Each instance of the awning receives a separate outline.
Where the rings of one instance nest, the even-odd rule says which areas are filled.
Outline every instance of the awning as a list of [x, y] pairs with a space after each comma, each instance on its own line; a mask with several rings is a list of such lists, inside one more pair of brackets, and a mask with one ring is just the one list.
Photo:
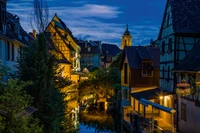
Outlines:
[[142, 98], [142, 100], [141, 98], [139, 102], [145, 106], [151, 105], [153, 107], [166, 112], [169, 113], [174, 113], [177, 111], [171, 108], [167, 107], [166, 107], [162, 105], [155, 103], [152, 102], [146, 99]]
[[142, 98], [149, 99], [155, 99], [161, 97], [159, 96], [164, 96], [172, 94], [173, 94], [175, 93], [164, 90], [160, 88], [156, 88], [154, 89], [148, 90], [139, 92], [131, 93], [130, 95], [136, 99], [139, 100]]

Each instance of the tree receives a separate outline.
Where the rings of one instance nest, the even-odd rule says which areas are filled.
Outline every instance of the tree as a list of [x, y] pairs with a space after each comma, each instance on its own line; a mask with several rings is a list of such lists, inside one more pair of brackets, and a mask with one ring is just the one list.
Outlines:
[[117, 56], [115, 60], [111, 63], [109, 67], [112, 68], [119, 68], [120, 70], [120, 67], [123, 55], [123, 52], [120, 52]]
[[6, 83], [5, 83], [3, 87], [0, 89], [1, 93], [0, 98], [0, 132], [13, 133], [19, 133], [23, 132], [30, 133], [42, 133], [42, 127], [39, 126], [39, 120], [34, 118], [31, 116], [23, 116], [24, 109], [30, 105], [31, 101], [31, 96], [27, 94], [24, 90], [24, 87], [28, 85], [29, 83], [22, 82], [18, 80], [11, 79]]
[[114, 94], [114, 90], [113, 92], [114, 86], [115, 84], [119, 84], [120, 82], [119, 72], [118, 68], [109, 68], [107, 69], [99, 69], [93, 72], [88, 76], [88, 80], [83, 80], [85, 81], [80, 82], [79, 87], [79, 96], [80, 98], [86, 96], [84, 95], [89, 95], [91, 94], [95, 96], [96, 100], [96, 102], [99, 98], [99, 95], [105, 95], [105, 97], [110, 96], [112, 97]]
[[0, 132], [13, 133], [19, 133], [23, 132], [30, 133], [40, 133], [42, 132], [42, 128], [39, 124], [39, 120], [35, 119], [31, 116], [25, 116], [24, 113], [26, 113], [24, 109], [30, 105], [32, 101], [32, 97], [26, 93], [24, 88], [31, 83], [29, 82], [23, 82], [16, 79], [10, 79], [6, 82], [2, 82], [3, 76], [7, 76], [9, 72], [9, 71], [8, 67], [4, 66], [0, 60], [0, 85], [1, 83], [0, 92]]
[[48, 5], [46, 1], [47, 0], [34, 0], [33, 3], [33, 12], [30, 17], [30, 22], [32, 27], [34, 30], [33, 26], [34, 27], [33, 25], [35, 24], [39, 32], [44, 32], [45, 29], [48, 23], [48, 19], [49, 15]]
[[72, 83], [65, 77], [61, 77], [58, 70], [58, 64], [55, 56], [50, 53], [47, 48], [47, 42], [45, 37], [43, 33], [41, 33], [36, 40], [34, 44], [33, 44], [29, 47], [24, 49], [22, 54], [18, 62], [19, 62], [18, 70], [18, 76], [21, 80], [26, 81], [30, 81], [34, 84], [27, 86], [27, 90], [30, 95], [34, 97], [33, 102], [33, 106], [35, 106], [39, 110], [35, 113], [35, 117], [39, 118], [41, 122], [42, 125], [44, 125], [44, 132], [49, 132], [47, 133], [56, 132], [62, 132], [63, 127], [62, 124], [63, 120], [64, 122], [65, 114], [65, 107], [64, 96], [60, 91], [61, 88], [57, 88], [60, 87], [68, 86]]

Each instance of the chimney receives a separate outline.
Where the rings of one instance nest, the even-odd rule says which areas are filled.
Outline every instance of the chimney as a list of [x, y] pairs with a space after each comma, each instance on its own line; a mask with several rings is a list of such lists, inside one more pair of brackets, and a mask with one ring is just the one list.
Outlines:
[[13, 20], [15, 25], [14, 28], [14, 33], [18, 36], [16, 37], [20, 38], [20, 30], [19, 17], [16, 15], [15, 15]]
[[33, 33], [33, 37], [36, 38], [36, 30], [34, 28]]

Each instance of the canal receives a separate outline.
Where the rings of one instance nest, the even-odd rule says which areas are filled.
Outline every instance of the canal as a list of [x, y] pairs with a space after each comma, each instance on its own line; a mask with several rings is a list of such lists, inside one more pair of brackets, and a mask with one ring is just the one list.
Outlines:
[[92, 114], [83, 112], [80, 112], [79, 117], [79, 133], [115, 133], [114, 128], [115, 127], [113, 121], [112, 115], [108, 115], [104, 113], [96, 113]]

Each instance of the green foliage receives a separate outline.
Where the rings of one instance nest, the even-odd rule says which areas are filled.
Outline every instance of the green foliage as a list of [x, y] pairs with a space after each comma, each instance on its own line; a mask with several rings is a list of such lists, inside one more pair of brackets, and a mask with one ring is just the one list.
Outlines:
[[1, 58], [0, 61], [0, 83], [1, 81], [0, 86], [1, 88], [2, 81], [4, 76], [9, 76], [9, 72], [10, 68], [6, 66], [3, 65], [2, 60]]
[[37, 119], [35, 119], [30, 116], [23, 116], [22, 113], [23, 112], [25, 108], [29, 106], [32, 100], [31, 96], [27, 94], [24, 90], [24, 87], [30, 84], [31, 83], [26, 82], [22, 82], [18, 80], [11, 79], [6, 83], [4, 84], [2, 88], [0, 88], [0, 113], [0, 132], [13, 133], [23, 133], [21, 132], [28, 133], [41, 133], [42, 131], [42, 127], [39, 126], [39, 120]]
[[122, 57], [123, 55], [121, 51], [117, 56], [115, 60], [111, 63], [109, 67], [114, 68], [119, 68], [120, 70], [121, 60], [122, 62]]
[[114, 95], [113, 89], [115, 84], [119, 84], [120, 83], [119, 70], [118, 68], [110, 68], [106, 69], [99, 69], [89, 74], [91, 75], [88, 76], [88, 80], [83, 80], [85, 81], [80, 82], [79, 87], [79, 97], [82, 97], [86, 95], [92, 94], [96, 96], [98, 99], [98, 96], [99, 94], [107, 96], [107, 95], [112, 96]]
[[39, 118], [42, 125], [44, 125], [44, 132], [51, 133], [58, 133], [62, 132], [63, 127], [62, 124], [63, 121], [65, 116], [64, 111], [65, 110], [64, 95], [59, 91], [61, 86], [62, 87], [68, 86], [72, 83], [71, 82], [67, 77], [62, 77], [60, 76], [62, 71], [61, 70], [57, 71], [58, 69], [58, 64], [56, 61], [56, 57], [49, 52], [47, 48], [47, 41], [44, 34], [40, 33], [42, 34], [39, 34], [37, 39], [34, 44], [29, 47], [24, 49], [20, 59], [19, 60], [19, 65], [18, 69], [19, 69], [18, 77], [24, 81], [29, 81], [33, 82], [33, 84], [28, 86], [27, 89], [28, 93], [34, 97], [33, 102], [33, 106], [39, 109], [38, 110], [35, 114], [35, 117]]

